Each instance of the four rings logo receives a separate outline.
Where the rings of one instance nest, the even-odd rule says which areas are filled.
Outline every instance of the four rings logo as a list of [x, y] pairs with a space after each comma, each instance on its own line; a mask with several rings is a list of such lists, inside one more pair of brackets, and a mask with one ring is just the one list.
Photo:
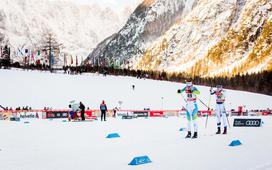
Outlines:
[[260, 122], [256, 120], [247, 120], [246, 123], [247, 126], [256, 126], [260, 125]]
[[260, 127], [261, 125], [261, 119], [234, 119], [234, 121], [233, 126], [236, 127]]

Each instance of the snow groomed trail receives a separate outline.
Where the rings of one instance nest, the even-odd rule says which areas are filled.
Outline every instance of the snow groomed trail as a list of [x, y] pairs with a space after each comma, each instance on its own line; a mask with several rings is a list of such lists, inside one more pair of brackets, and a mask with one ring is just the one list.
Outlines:
[[[68, 170], [77, 169], [97, 169], [101, 170], [114, 169], [122, 170], [133, 169], [140, 169], [159, 170], [167, 169], [171, 170], [190, 169], [272, 169], [271, 157], [272, 147], [270, 143], [272, 139], [272, 117], [269, 116], [257, 117], [262, 119], [264, 123], [262, 127], [256, 128], [242, 128], [232, 127], [227, 135], [213, 135], [216, 131], [216, 122], [214, 117], [209, 119], [208, 128], [205, 130], [205, 118], [199, 118], [199, 139], [185, 139], [186, 132], [179, 131], [180, 128], [186, 127], [186, 118], [182, 117], [156, 118], [141, 118], [129, 120], [116, 119], [111, 118], [106, 122], [95, 121], [91, 122], [64, 122], [60, 119], [49, 120], [33, 119], [23, 119], [19, 122], [3, 121], [0, 122], [0, 132], [1, 136], [0, 145], [0, 169], [17, 169], [26, 170], [45, 169], [64, 169]], [[136, 166], [132, 166], [128, 165], [134, 157], [141, 156], [148, 155], [152, 162], [148, 164]], [[234, 147], [227, 146], [234, 140], [240, 140], [242, 145]], [[111, 133], [118, 133], [121, 137], [109, 139], [105, 137]], [[230, 117], [230, 122], [233, 123], [234, 117]], [[30, 123], [25, 124], [26, 120]]]

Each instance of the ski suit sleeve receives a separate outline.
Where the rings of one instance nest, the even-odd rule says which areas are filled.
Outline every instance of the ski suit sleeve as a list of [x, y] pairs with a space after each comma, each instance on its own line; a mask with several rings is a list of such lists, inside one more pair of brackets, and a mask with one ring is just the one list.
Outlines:
[[210, 93], [212, 95], [216, 94], [215, 93], [215, 91], [211, 90]]
[[197, 88], [193, 88], [192, 92], [193, 90], [193, 94], [198, 95], [200, 94], [200, 92]]
[[179, 91], [181, 92], [179, 93], [183, 93], [186, 89], [186, 87], [185, 87]]

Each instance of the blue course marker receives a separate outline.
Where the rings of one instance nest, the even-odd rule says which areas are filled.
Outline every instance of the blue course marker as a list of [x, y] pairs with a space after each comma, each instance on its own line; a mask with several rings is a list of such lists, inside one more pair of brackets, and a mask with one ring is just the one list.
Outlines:
[[147, 156], [141, 156], [139, 157], [132, 158], [134, 159], [127, 165], [133, 165], [133, 166], [145, 164], [153, 162], [148, 158], [150, 157]]
[[121, 136], [117, 133], [111, 133], [113, 134], [109, 134], [106, 138], [110, 138], [108, 139], [115, 138], [119, 138]]
[[241, 140], [234, 140], [228, 145], [231, 146], [238, 146], [243, 144], [239, 141]]

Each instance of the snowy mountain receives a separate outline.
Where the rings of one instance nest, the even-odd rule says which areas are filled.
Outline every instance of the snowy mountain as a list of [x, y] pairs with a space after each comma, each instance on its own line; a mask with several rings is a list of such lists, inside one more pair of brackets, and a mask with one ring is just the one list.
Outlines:
[[89, 55], [90, 61], [103, 61], [116, 60], [124, 66], [128, 65], [136, 69], [151, 70], [164, 70], [170, 72], [185, 72], [194, 75], [206, 76], [227, 75], [235, 75], [239, 73], [248, 73], [259, 72], [263, 70], [272, 70], [272, 23], [271, 19], [272, 11], [272, 2], [268, 0], [215, 0], [211, 1], [203, 0], [145, 0], [134, 12], [130, 17], [124, 27], [117, 33], [98, 45], [94, 52]]
[[118, 31], [125, 22], [132, 11], [130, 6], [125, 6], [119, 13], [109, 7], [102, 7], [97, 4], [84, 5], [66, 1], [56, 0], [52, 1], [46, 0], [0, 0], [0, 35], [4, 36], [6, 42], [10, 43], [15, 56], [19, 48], [22, 50], [26, 48], [31, 49], [39, 47], [43, 35], [48, 32], [51, 32], [55, 35], [58, 42], [63, 45], [62, 52], [74, 56], [76, 55], [86, 57], [93, 48], [101, 41], [115, 32]]
[[[168, 1], [162, 0], [158, 1], [150, 0], [146, 0], [135, 9], [134, 13], [130, 17], [124, 27], [116, 34], [108, 38], [97, 46], [93, 53], [89, 56], [90, 60], [94, 58], [102, 64], [103, 58], [108, 58], [112, 60], [119, 61], [123, 63], [133, 56], [138, 56], [142, 54], [146, 49], [146, 47], [156, 39], [163, 35], [163, 33], [167, 30], [178, 20], [183, 17], [183, 12], [184, 14], [186, 4], [179, 0]], [[191, 7], [194, 3], [190, 3]]]

